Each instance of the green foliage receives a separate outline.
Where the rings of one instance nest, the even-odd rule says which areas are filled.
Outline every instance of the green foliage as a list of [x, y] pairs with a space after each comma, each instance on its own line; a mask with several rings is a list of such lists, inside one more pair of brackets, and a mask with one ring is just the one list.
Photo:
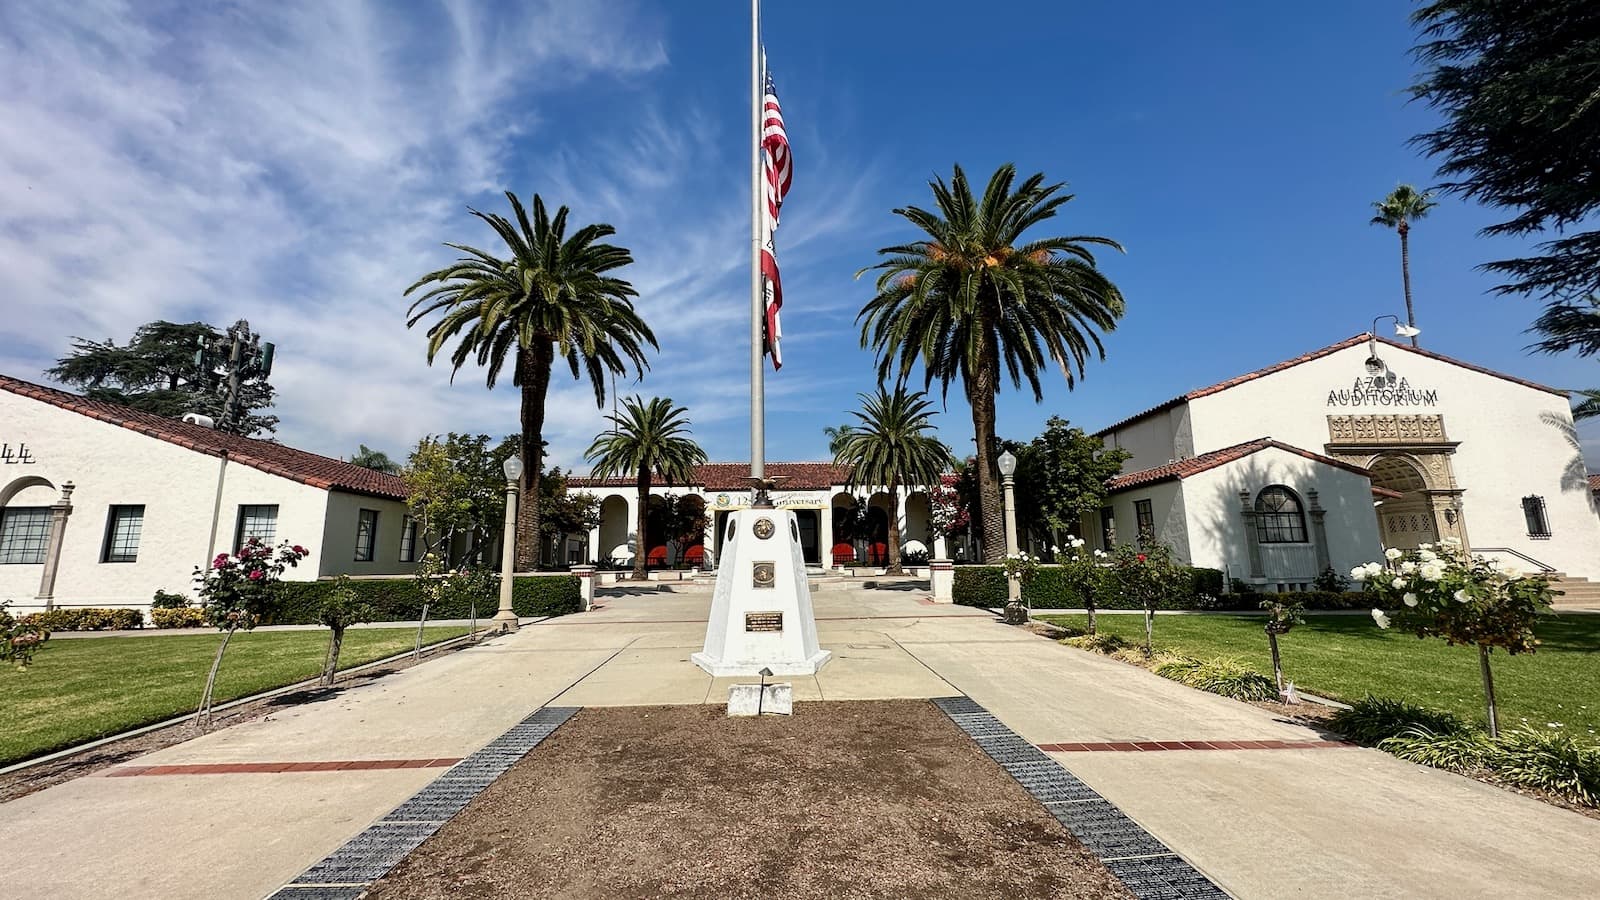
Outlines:
[[1337, 572], [1330, 566], [1323, 569], [1314, 581], [1314, 587], [1317, 592], [1340, 593], [1348, 591], [1350, 584], [1350, 580]]
[[985, 608], [990, 608], [1004, 604], [1007, 596], [1007, 582], [1004, 570], [997, 566], [956, 566], [953, 572], [952, 599], [955, 604]]
[[1600, 291], [1600, 230], [1582, 230], [1574, 226], [1593, 225], [1600, 203], [1600, 178], [1595, 177], [1594, 159], [1600, 158], [1600, 120], [1594, 100], [1600, 96], [1600, 7], [1590, 0], [1495, 3], [1479, 0], [1431, 0], [1413, 14], [1422, 36], [1414, 52], [1425, 68], [1411, 91], [1441, 117], [1441, 125], [1414, 138], [1427, 155], [1439, 158], [1444, 190], [1513, 213], [1512, 218], [1485, 228], [1484, 234], [1519, 236], [1556, 233], [1561, 236], [1538, 245], [1538, 255], [1490, 262], [1483, 267], [1509, 279], [1498, 291], [1567, 300]]
[[57, 608], [47, 612], [36, 612], [21, 617], [21, 624], [49, 631], [75, 631], [128, 630], [144, 627], [144, 615], [140, 610], [117, 608]]
[[383, 451], [370, 448], [364, 444], [360, 444], [357, 451], [349, 457], [352, 464], [388, 474], [399, 475], [403, 468]]
[[[92, 399], [120, 404], [175, 419], [190, 411], [212, 416], [219, 429], [246, 436], [274, 432], [279, 418], [256, 412], [273, 407], [275, 390], [266, 380], [260, 336], [250, 330], [249, 322], [240, 320], [224, 332], [204, 322], [182, 324], [160, 321], [142, 324], [123, 347], [108, 339], [104, 343], [73, 337], [71, 353], [44, 373], [55, 380], [78, 388]], [[237, 335], [243, 347], [235, 409], [231, 418], [225, 408], [227, 383], [217, 371], [230, 363], [232, 339]], [[196, 363], [196, 351], [204, 347], [204, 363]]]
[[154, 594], [151, 605], [153, 609], [169, 609], [190, 607], [192, 603], [191, 599], [185, 594], [170, 592], [158, 589]]
[[351, 625], [372, 621], [376, 614], [374, 607], [352, 586], [354, 582], [346, 575], [340, 575], [333, 581], [330, 589], [325, 593], [317, 610], [317, 623], [340, 633]]
[[[581, 611], [581, 590], [577, 577], [568, 575], [521, 575], [513, 581], [513, 608], [521, 616], [535, 617], [564, 615]], [[390, 579], [352, 579], [348, 586], [361, 601], [372, 606], [372, 622], [417, 622], [421, 612], [423, 593], [416, 579]], [[429, 606], [429, 620], [468, 619], [473, 598], [477, 598], [477, 613], [481, 619], [492, 615], [498, 604], [498, 578], [471, 575], [443, 588]], [[326, 596], [333, 588], [334, 581], [284, 582], [280, 588], [281, 599], [274, 617], [267, 624], [319, 624], [319, 611]]]
[[430, 551], [450, 547], [455, 535], [470, 535], [471, 541], [465, 559], [481, 562], [484, 542], [502, 527], [505, 511], [506, 482], [502, 467], [505, 460], [517, 453], [516, 439], [510, 436], [492, 447], [490, 436], [451, 433], [442, 438], [425, 436], [412, 451], [402, 476], [408, 488], [407, 507], [419, 527], [419, 537], [432, 543]]
[[1097, 510], [1106, 504], [1108, 479], [1120, 473], [1123, 463], [1133, 455], [1122, 448], [1107, 448], [1101, 441], [1057, 416], [1050, 416], [1043, 433], [1017, 449], [1016, 498], [1020, 529], [1034, 531], [1052, 542], [1058, 535], [1076, 530], [1084, 514]]
[[1488, 764], [1499, 780], [1518, 786], [1536, 789], [1584, 806], [1594, 807], [1600, 804], [1600, 746], [1582, 742], [1567, 733], [1522, 728], [1510, 730], [1491, 742], [1492, 749], [1488, 757]]
[[[568, 208], [563, 206], [551, 217], [540, 195], [535, 194], [531, 219], [517, 196], [506, 191], [513, 218], [472, 210], [472, 214], [491, 227], [509, 256], [504, 258], [464, 244], [446, 244], [465, 255], [450, 265], [425, 275], [405, 290], [406, 297], [425, 287], [408, 311], [407, 328], [436, 313], [440, 316], [427, 330], [429, 365], [454, 340], [449, 356], [453, 374], [472, 360], [485, 369], [486, 385], [492, 389], [509, 359], [513, 365], [513, 381], [522, 391], [519, 457], [525, 463], [523, 509], [532, 532], [540, 533], [540, 494], [536, 487], [543, 470], [545, 399], [556, 358], [564, 361], [575, 379], [588, 378], [598, 407], [604, 407], [608, 374], [641, 377], [648, 366], [646, 349], [658, 349], [657, 340], [632, 303], [638, 291], [614, 273], [633, 262], [627, 248], [602, 242], [616, 231], [609, 224], [589, 224], [567, 234]], [[519, 547], [519, 563], [538, 562], [532, 547]]]
[[[1022, 590], [1024, 603], [1034, 609], [1073, 608], [1083, 605], [1085, 581], [1092, 587], [1095, 606], [1100, 609], [1142, 609], [1138, 600], [1120, 592], [1107, 567], [1090, 561], [1080, 572], [1069, 563], [1058, 565], [1040, 565]], [[1003, 566], [957, 565], [954, 570], [953, 599], [958, 604], [986, 608], [998, 607], [1006, 602], [1006, 581]], [[1235, 606], [1221, 606], [1214, 602], [1215, 595], [1204, 593], [1204, 589], [1221, 584], [1221, 573], [1213, 569], [1180, 566], [1183, 577], [1177, 580], [1175, 589], [1160, 600], [1157, 609], [1257, 609], [1256, 597]], [[1337, 608], [1363, 608], [1371, 602], [1365, 595], [1355, 594], [1355, 606]], [[1299, 594], [1296, 598], [1314, 598], [1319, 595]]]
[[1341, 709], [1330, 719], [1330, 727], [1358, 743], [1373, 746], [1386, 739], [1404, 735], [1415, 729], [1425, 730], [1430, 735], [1440, 736], [1469, 734], [1471, 730], [1465, 720], [1452, 713], [1397, 699], [1369, 695], [1351, 704], [1351, 709]]
[[1172, 657], [1157, 662], [1153, 667], [1155, 674], [1195, 688], [1239, 700], [1256, 701], [1277, 699], [1278, 691], [1272, 678], [1251, 669], [1234, 659], [1226, 658], [1200, 660], [1183, 657]]
[[1092, 635], [1078, 635], [1061, 639], [1061, 643], [1092, 652], [1109, 655], [1128, 647], [1128, 642], [1120, 636], [1102, 631]]
[[203, 610], [193, 607], [166, 607], [164, 608], [152, 608], [150, 615], [152, 625], [158, 629], [197, 628], [208, 624]]
[[837, 431], [829, 445], [834, 445], [834, 463], [850, 466], [849, 484], [853, 488], [885, 487], [889, 493], [888, 532], [888, 569], [892, 574], [901, 570], [901, 536], [898, 527], [899, 487], [905, 485], [937, 485], [951, 458], [950, 450], [935, 436], [937, 431], [931, 420], [933, 408], [925, 394], [909, 392], [898, 383], [892, 393], [881, 385], [874, 394], [857, 394], [862, 408], [852, 411], [858, 422]]
[[1304, 624], [1304, 603], [1298, 599], [1299, 594], [1272, 594], [1260, 601], [1260, 608], [1268, 613], [1264, 627], [1268, 634], [1286, 635], [1295, 625]]
[[646, 546], [644, 517], [648, 511], [649, 492], [654, 476], [658, 474], [669, 484], [686, 484], [692, 481], [694, 468], [706, 462], [705, 452], [691, 437], [686, 408], [674, 405], [670, 398], [654, 397], [647, 402], [637, 395], [623, 402], [623, 411], [606, 416], [615, 429], [598, 434], [584, 456], [593, 463], [592, 477], [632, 476], [637, 479], [639, 520], [636, 524], [639, 545], [634, 556], [634, 577], [644, 579], [650, 548]]
[[1437, 734], [1422, 726], [1407, 727], [1395, 736], [1384, 738], [1376, 744], [1377, 748], [1411, 762], [1460, 773], [1470, 773], [1484, 766], [1493, 747], [1483, 734], [1475, 732]]
[[1143, 549], [1128, 545], [1120, 545], [1112, 556], [1108, 580], [1117, 592], [1135, 602], [1139, 607], [1152, 612], [1192, 589], [1194, 579], [1182, 567], [1172, 562], [1170, 549], [1166, 545], [1152, 541]]
[[0, 602], [0, 662], [10, 663], [20, 670], [26, 671], [35, 655], [50, 637], [49, 629], [40, 624], [17, 620], [9, 612], [10, 601]]

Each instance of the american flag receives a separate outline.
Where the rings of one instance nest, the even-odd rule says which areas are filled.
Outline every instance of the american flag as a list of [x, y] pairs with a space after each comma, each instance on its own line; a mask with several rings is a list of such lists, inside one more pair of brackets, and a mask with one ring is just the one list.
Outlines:
[[774, 369], [781, 369], [779, 312], [782, 306], [781, 282], [775, 252], [774, 238], [783, 201], [790, 187], [792, 178], [792, 159], [779, 103], [770, 73], [765, 73], [761, 141], [765, 182], [765, 203], [763, 207], [763, 238], [761, 260], [766, 316], [766, 350], [771, 356]]

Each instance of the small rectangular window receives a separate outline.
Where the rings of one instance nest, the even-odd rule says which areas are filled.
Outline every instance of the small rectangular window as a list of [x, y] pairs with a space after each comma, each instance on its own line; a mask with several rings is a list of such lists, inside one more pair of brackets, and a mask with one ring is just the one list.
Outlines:
[[360, 562], [368, 562], [373, 561], [378, 512], [374, 510], [360, 509], [358, 515], [358, 525], [354, 560]]
[[1115, 528], [1113, 508], [1109, 506], [1100, 509], [1101, 540], [1102, 548], [1108, 552], [1113, 549], [1115, 538]]
[[407, 516], [404, 520], [399, 558], [400, 562], [414, 562], [416, 558], [415, 551], [418, 524], [416, 519]]
[[0, 564], [41, 564], [45, 562], [52, 511], [47, 507], [18, 507], [0, 509]]
[[1547, 538], [1551, 536], [1547, 515], [1545, 500], [1542, 496], [1530, 495], [1522, 499], [1522, 506], [1526, 523], [1528, 535], [1535, 538]]
[[241, 548], [252, 538], [270, 546], [276, 543], [276, 522], [278, 515], [279, 505], [240, 505], [234, 547]]
[[1138, 530], [1138, 540], [1142, 546], [1155, 539], [1155, 533], [1152, 504], [1151, 500], [1140, 500], [1135, 502], [1136, 521]]
[[110, 563], [136, 562], [137, 558], [145, 509], [144, 505], [118, 505], [110, 507], [108, 516], [106, 534], [101, 562]]

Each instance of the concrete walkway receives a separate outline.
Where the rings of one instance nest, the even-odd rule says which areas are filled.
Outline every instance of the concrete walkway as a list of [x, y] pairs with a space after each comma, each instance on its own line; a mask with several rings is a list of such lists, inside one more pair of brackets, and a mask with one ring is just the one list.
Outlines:
[[[1264, 749], [1278, 742], [1318, 741], [1322, 735], [1262, 710], [1188, 689], [1137, 668], [1064, 647], [1001, 624], [984, 611], [930, 604], [916, 592], [859, 589], [819, 592], [815, 597], [821, 640], [835, 657], [816, 677], [795, 680], [796, 699], [868, 699], [969, 694], [1022, 736], [1040, 745], [1099, 743], [1127, 752], [1057, 752], [1053, 756], [1238, 897], [1571, 897], [1600, 895], [1600, 878], [1585, 849], [1600, 846], [1600, 822], [1484, 785], [1361, 749]], [[702, 641], [709, 596], [654, 594], [604, 598], [592, 613], [553, 619], [346, 692], [129, 761], [120, 772], [140, 774], [85, 777], [0, 806], [0, 844], [8, 861], [0, 897], [263, 897], [347, 840], [439, 774], [441, 765], [476, 750], [538, 707], [723, 702], [732, 679], [711, 679], [687, 661]], [[1135, 742], [1249, 741], [1256, 749], [1141, 751]]]

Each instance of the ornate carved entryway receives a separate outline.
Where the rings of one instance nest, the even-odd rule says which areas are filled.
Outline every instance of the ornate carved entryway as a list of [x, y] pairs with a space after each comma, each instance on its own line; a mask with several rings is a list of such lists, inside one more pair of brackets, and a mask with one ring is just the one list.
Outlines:
[[1329, 415], [1329, 442], [1325, 447], [1330, 456], [1368, 469], [1380, 496], [1375, 498], [1383, 546], [1406, 549], [1433, 542], [1446, 535], [1466, 540], [1462, 506], [1463, 489], [1456, 483], [1450, 460], [1460, 442], [1448, 440], [1442, 415]]

